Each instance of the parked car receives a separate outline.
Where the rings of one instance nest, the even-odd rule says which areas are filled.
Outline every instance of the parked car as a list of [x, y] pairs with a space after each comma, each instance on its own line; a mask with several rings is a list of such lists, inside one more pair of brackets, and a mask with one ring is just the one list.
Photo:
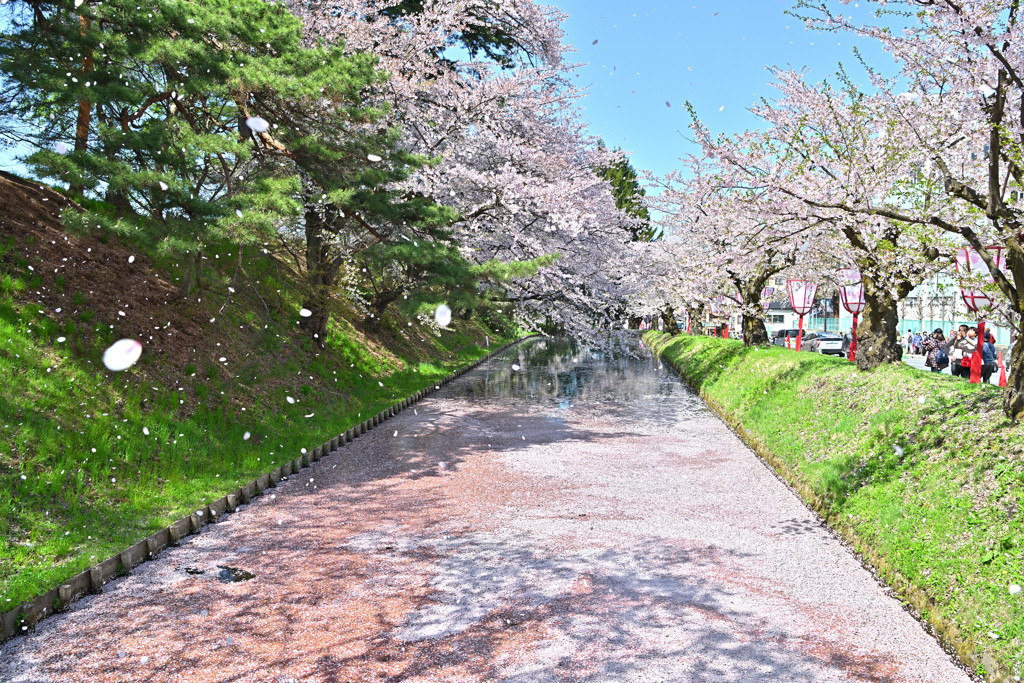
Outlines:
[[[772, 343], [775, 345], [784, 347], [787, 346], [787, 336], [791, 339], [791, 343], [795, 342], [796, 338], [800, 333], [799, 329], [793, 328], [795, 329], [781, 329], [774, 332], [771, 337]], [[804, 337], [806, 339], [806, 332]]]
[[826, 332], [819, 332], [817, 333], [811, 333], [805, 336], [802, 342], [802, 350], [825, 354], [843, 356], [846, 345], [844, 337], [838, 333]]

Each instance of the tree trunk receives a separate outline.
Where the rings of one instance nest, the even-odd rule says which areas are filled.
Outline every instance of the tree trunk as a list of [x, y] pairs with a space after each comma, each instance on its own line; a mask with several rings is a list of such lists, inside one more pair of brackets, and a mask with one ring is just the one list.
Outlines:
[[[748, 346], [767, 346], [769, 342], [768, 334], [763, 319], [755, 315], [742, 314], [742, 333], [744, 344]], [[768, 277], [756, 279], [748, 283], [741, 291], [744, 309], [751, 310], [762, 306], [761, 297], [762, 289]]]
[[130, 215], [134, 212], [129, 199], [125, 193], [114, 189], [108, 184], [105, 194], [105, 201], [115, 207], [118, 217], [124, 217]]
[[769, 342], [768, 334], [762, 318], [754, 316], [743, 315], [742, 331], [744, 344], [748, 346], [767, 346]]
[[1024, 316], [1018, 323], [1016, 340], [1013, 346], [1007, 369], [1008, 375], [1007, 384], [1003, 391], [1002, 402], [1004, 413], [1015, 423], [1024, 412], [1024, 346], [1021, 342], [1021, 335], [1024, 328]]
[[690, 328], [691, 334], [698, 335], [702, 334], [702, 328], [703, 328], [701, 315], [703, 311], [699, 308], [688, 308], [688, 313], [690, 324]]
[[[82, 97], [79, 101], [75, 138], [75, 151], [86, 151], [88, 147], [88, 141], [90, 129], [91, 109], [91, 101]], [[82, 69], [83, 77], [93, 72], [93, 55], [91, 49], [86, 51], [82, 58]], [[79, 181], [73, 181], [69, 187], [69, 195], [81, 195], [84, 191], [84, 187]], [[80, 19], [81, 33], [84, 37], [91, 24], [91, 19], [83, 15]]]
[[628, 329], [633, 330], [639, 330], [643, 321], [642, 317], [630, 315], [628, 318]]
[[183, 262], [182, 279], [179, 288], [179, 293], [184, 297], [189, 296], [194, 289], [201, 285], [201, 250], [197, 250], [192, 253], [186, 254], [183, 258]]
[[364, 317], [364, 325], [371, 330], [376, 329], [382, 320], [384, 314], [388, 307], [397, 300], [401, 292], [399, 291], [387, 294], [377, 298], [371, 302], [371, 307], [373, 315], [368, 315]]
[[300, 319], [300, 326], [320, 348], [324, 348], [330, 315], [329, 308], [331, 292], [337, 269], [330, 259], [329, 247], [324, 237], [323, 225], [324, 219], [315, 205], [307, 204], [305, 212], [307, 291], [303, 301], [304, 307], [310, 311], [312, 315]]
[[664, 310], [661, 313], [661, 317], [664, 323], [665, 329], [664, 331], [671, 335], [676, 335], [679, 331], [678, 325], [674, 313], [674, 311], [671, 306], [666, 306]]
[[[858, 325], [856, 364], [861, 370], [870, 370], [883, 364], [898, 362], [902, 359], [903, 350], [899, 340], [898, 325], [897, 299], [893, 297], [891, 292], [878, 287], [871, 277], [863, 274], [865, 305], [861, 320]], [[901, 300], [912, 288], [907, 282], [899, 286], [897, 293]]]

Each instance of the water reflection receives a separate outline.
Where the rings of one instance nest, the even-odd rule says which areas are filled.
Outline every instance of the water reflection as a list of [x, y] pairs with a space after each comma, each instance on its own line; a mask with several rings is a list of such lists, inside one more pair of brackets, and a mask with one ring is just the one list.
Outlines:
[[531, 403], [549, 407], [552, 418], [578, 407], [600, 405], [603, 410], [623, 411], [622, 417], [642, 416], [648, 419], [678, 419], [680, 408], [685, 412], [702, 411], [703, 407], [698, 398], [637, 341], [635, 346], [625, 346], [604, 350], [582, 346], [568, 338], [535, 338], [507, 350], [451, 387], [451, 395], [464, 397], [475, 403], [499, 401], [514, 404]]

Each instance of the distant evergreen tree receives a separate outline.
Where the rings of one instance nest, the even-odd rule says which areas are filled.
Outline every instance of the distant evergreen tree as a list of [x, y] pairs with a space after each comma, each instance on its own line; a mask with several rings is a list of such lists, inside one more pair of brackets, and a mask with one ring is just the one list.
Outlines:
[[597, 173], [612, 185], [616, 207], [631, 216], [638, 218], [641, 222], [640, 226], [631, 229], [631, 233], [635, 241], [655, 241], [658, 237], [658, 232], [650, 223], [648, 210], [642, 201], [646, 190], [639, 184], [638, 175], [626, 157], [622, 154], [618, 162], [609, 167], [600, 168], [596, 169]]

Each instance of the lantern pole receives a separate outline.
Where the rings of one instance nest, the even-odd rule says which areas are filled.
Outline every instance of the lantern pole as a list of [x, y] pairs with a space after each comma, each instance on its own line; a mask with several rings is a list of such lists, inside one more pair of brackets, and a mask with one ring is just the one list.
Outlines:
[[[985, 341], [985, 321], [983, 312], [991, 303], [990, 299], [981, 290], [966, 290], [961, 286], [961, 294], [969, 309], [979, 315], [977, 327], [977, 338], [975, 350], [970, 361], [970, 369], [969, 382], [976, 384], [980, 382], [983, 363], [983, 353]], [[982, 261], [979, 253], [975, 252], [969, 247], [957, 250], [955, 266], [958, 272], [962, 270], [969, 275], [974, 270], [973, 261]], [[991, 253], [997, 270], [1002, 269], [1003, 259], [1003, 248], [998, 245], [985, 248]], [[983, 267], [990, 283], [994, 280], [987, 266]]]
[[970, 383], [976, 384], [980, 383], [983, 360], [983, 352], [985, 328], [985, 322], [982, 316], [977, 325], [978, 336], [976, 348], [971, 360], [970, 379]]
[[800, 352], [802, 344], [803, 328], [804, 314], [799, 314], [798, 334], [796, 340], [796, 345], [795, 350]]
[[849, 361], [854, 362], [856, 358], [857, 334], [858, 319], [859, 315], [854, 312], [852, 323], [852, 338], [849, 350]]

